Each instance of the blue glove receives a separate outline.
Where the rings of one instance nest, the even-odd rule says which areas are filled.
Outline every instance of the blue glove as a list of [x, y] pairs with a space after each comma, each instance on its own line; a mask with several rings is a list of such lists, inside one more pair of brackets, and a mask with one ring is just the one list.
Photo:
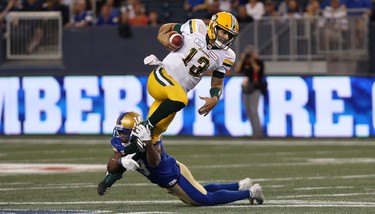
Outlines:
[[119, 152], [124, 153], [124, 147], [123, 145], [120, 137], [113, 137], [111, 140], [112, 147], [113, 147], [115, 151]]

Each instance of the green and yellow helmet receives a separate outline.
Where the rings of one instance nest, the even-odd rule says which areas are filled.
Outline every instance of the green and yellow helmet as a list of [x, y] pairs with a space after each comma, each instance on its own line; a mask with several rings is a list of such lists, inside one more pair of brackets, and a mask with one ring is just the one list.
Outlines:
[[[211, 19], [208, 26], [208, 36], [210, 40], [214, 41], [215, 45], [219, 48], [227, 50], [231, 44], [232, 44], [239, 32], [239, 24], [237, 20], [231, 13], [225, 12], [219, 12], [215, 14], [214, 14]], [[217, 33], [217, 28], [220, 28], [229, 33], [230, 37], [226, 42], [219, 41]]]

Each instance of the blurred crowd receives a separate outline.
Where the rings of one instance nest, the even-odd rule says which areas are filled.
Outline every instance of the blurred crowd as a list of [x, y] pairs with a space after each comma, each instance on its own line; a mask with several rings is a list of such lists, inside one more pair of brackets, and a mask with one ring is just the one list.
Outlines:
[[[174, 1], [140, 0], [0, 0], [0, 21], [3, 25], [7, 14], [12, 11], [57, 11], [61, 12], [63, 23], [65, 27], [77, 27], [126, 24], [130, 26], [136, 26], [159, 25], [166, 22], [179, 22], [192, 18], [198, 18], [208, 21], [211, 15], [219, 11], [229, 11], [237, 17], [239, 22], [250, 22], [268, 17], [290, 17], [297, 18], [314, 16], [318, 15], [326, 17], [341, 17], [351, 15], [362, 15], [367, 17], [374, 21], [375, 11], [373, 7], [375, 0], [325, 0], [321, 1], [317, 0], [186, 0]], [[352, 11], [360, 8], [361, 12], [348, 13], [347, 11]], [[183, 7], [179, 8], [168, 7], [172, 2], [175, 7]], [[160, 7], [154, 6], [160, 3]], [[171, 13], [165, 10], [171, 10]], [[173, 11], [179, 11], [174, 14]]]

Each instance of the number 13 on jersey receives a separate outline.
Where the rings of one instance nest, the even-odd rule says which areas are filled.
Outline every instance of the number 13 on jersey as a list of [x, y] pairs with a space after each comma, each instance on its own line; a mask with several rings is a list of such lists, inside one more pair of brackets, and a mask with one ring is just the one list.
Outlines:
[[[199, 63], [199, 66], [192, 64], [189, 69], [189, 74], [192, 76], [197, 77], [201, 75], [201, 73], [202, 73], [207, 70], [210, 64], [208, 57], [202, 56], [196, 61]], [[197, 54], [198, 50], [196, 48], [192, 48], [191, 47], [190, 52], [183, 60], [185, 66], [188, 66], [189, 63], [196, 54]]]

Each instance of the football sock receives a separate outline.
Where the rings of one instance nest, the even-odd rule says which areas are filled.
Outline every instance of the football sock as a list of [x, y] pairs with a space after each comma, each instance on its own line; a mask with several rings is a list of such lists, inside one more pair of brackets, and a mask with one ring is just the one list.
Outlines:
[[104, 181], [107, 187], [111, 187], [116, 181], [122, 178], [122, 176], [123, 172], [121, 173], [107, 173], [107, 174], [104, 179]]
[[164, 100], [148, 119], [152, 126], [153, 125], [154, 126], [163, 119], [167, 117], [167, 116], [171, 114], [180, 111], [183, 107], [184, 109], [185, 105], [183, 102], [170, 100], [171, 99], [167, 99], [165, 100]]
[[228, 203], [244, 199], [247, 199], [251, 197], [251, 195], [250, 191], [235, 191], [221, 190], [212, 193], [208, 193], [207, 195], [209, 199], [210, 204], [207, 205], [211, 205], [224, 204]]
[[209, 192], [213, 192], [221, 190], [231, 190], [235, 191], [238, 190], [238, 183], [228, 183], [226, 184], [210, 184], [204, 185], [204, 188]]
[[98, 184], [97, 191], [99, 195], [104, 195], [114, 183], [118, 180], [122, 178], [122, 176], [123, 172], [119, 173], [111, 173], [107, 172], [107, 173], [103, 181], [102, 181]]

